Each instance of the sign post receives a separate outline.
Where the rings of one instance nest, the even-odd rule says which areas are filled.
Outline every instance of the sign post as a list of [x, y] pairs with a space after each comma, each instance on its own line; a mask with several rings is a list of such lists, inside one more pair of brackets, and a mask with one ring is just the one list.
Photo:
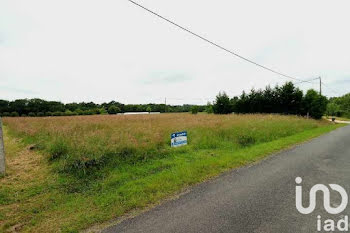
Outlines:
[[177, 147], [187, 145], [187, 131], [182, 131], [184, 132], [180, 132], [172, 133], [171, 136], [171, 147]]
[[3, 135], [2, 124], [2, 120], [0, 116], [0, 175], [5, 175], [5, 155], [4, 146]]

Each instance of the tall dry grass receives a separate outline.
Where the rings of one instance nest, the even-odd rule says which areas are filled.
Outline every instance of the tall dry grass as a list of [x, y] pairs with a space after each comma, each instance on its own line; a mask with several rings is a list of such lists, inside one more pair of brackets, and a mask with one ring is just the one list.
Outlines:
[[110, 115], [88, 116], [56, 117], [33, 118], [29, 117], [23, 118], [4, 118], [4, 123], [13, 133], [47, 152], [49, 159], [55, 163], [60, 171], [81, 172], [85, 173], [90, 170], [101, 168], [110, 163], [117, 164], [123, 162], [132, 163], [161, 156], [166, 156], [174, 151], [170, 146], [170, 134], [177, 131], [188, 130], [189, 144], [184, 150], [213, 149], [223, 147], [235, 149], [273, 140], [326, 124], [322, 121], [308, 120], [296, 116], [262, 115], [258, 114], [246, 115], [215, 115], [201, 114], [197, 115], [182, 113], [180, 114], [140, 115]]

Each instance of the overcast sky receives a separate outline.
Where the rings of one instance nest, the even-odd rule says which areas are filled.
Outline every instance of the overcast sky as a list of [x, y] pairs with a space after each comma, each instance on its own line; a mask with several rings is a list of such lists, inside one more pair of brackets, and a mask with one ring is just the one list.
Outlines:
[[[252, 88], [261, 88], [269, 84], [274, 85], [288, 80], [230, 55], [178, 29], [130, 3], [126, 0], [55, 0], [0, 0], [0, 99], [32, 98], [36, 97], [67, 102], [93, 101], [98, 103], [115, 100], [125, 103], [162, 103], [166, 96], [168, 104], [177, 104], [188, 103], [201, 104], [213, 99], [219, 91], [225, 91], [231, 96], [238, 95], [244, 90], [248, 91]], [[350, 92], [350, 1], [330, 1], [310, 0], [294, 1], [246, 0], [239, 1], [227, 0], [214, 1], [202, 0], [179, 0], [175, 1], [155, 0], [135, 0], [140, 3], [190, 29], [254, 61], [300, 79], [309, 79], [320, 76], [330, 88], [324, 88], [324, 93], [329, 96], [339, 95]], [[301, 89], [318, 88], [317, 80], [314, 84], [300, 84]]]

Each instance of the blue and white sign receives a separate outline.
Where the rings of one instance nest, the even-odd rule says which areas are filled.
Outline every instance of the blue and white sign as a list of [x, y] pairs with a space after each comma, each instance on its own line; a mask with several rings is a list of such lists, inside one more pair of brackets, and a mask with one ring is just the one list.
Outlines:
[[171, 147], [177, 147], [187, 145], [187, 131], [182, 131], [184, 132], [180, 132], [172, 133], [171, 136]]

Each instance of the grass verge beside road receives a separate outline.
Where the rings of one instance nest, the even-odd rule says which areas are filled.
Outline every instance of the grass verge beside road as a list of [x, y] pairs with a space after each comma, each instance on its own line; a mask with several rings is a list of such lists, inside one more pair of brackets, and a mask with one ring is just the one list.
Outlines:
[[[224, 171], [251, 163], [261, 159], [272, 153], [318, 136], [342, 126], [324, 122], [319, 122], [292, 117], [276, 116], [242, 116], [238, 117], [214, 116], [194, 116], [180, 115], [186, 118], [187, 122], [191, 121], [195, 126], [187, 125], [192, 136], [189, 146], [170, 150], [160, 143], [157, 147], [164, 155], [134, 160], [111, 160], [112, 166], [106, 165], [91, 173], [83, 175], [79, 173], [59, 169], [63, 161], [52, 160], [51, 147], [38, 143], [42, 137], [53, 136], [53, 132], [46, 132], [39, 129], [37, 136], [32, 128], [24, 127], [26, 134], [15, 128], [27, 123], [26, 122], [15, 125], [5, 121], [5, 145], [7, 157], [8, 173], [4, 178], [0, 179], [0, 231], [49, 232], [75, 232], [123, 215], [133, 210], [146, 208], [158, 203], [168, 197], [174, 195], [189, 186], [216, 176]], [[142, 117], [136, 121], [137, 126], [147, 126], [153, 122]], [[95, 124], [80, 127], [86, 130], [90, 127], [94, 130], [106, 130], [103, 125]], [[208, 120], [216, 127], [205, 128]], [[159, 142], [164, 141], [168, 145], [168, 138], [160, 137]], [[244, 134], [246, 129], [255, 130], [256, 134], [252, 135], [248, 131]], [[234, 121], [239, 121], [244, 127], [239, 128]], [[55, 118], [51, 118], [46, 124], [52, 124]], [[68, 125], [76, 130], [78, 125]], [[116, 156], [121, 154], [110, 154], [106, 153], [110, 156]], [[169, 136], [167, 129], [164, 135]], [[218, 138], [210, 139], [210, 135]], [[250, 122], [253, 118], [257, 122]], [[235, 136], [230, 136], [233, 131]]]
[[336, 120], [345, 121], [350, 121], [350, 119], [349, 118], [341, 117], [332, 116], [328, 116], [323, 118], [330, 120], [334, 117]]

